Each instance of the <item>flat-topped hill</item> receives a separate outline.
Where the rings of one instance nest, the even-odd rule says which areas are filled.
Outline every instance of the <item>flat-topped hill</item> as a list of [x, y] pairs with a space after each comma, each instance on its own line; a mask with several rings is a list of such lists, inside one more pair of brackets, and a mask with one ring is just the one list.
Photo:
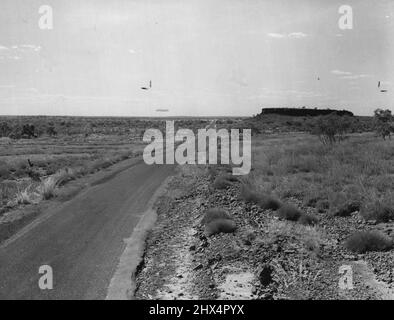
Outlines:
[[353, 116], [353, 113], [347, 110], [324, 109], [310, 108], [262, 108], [262, 111], [260, 115], [273, 114], [291, 116], [297, 117], [314, 116], [319, 116], [328, 115], [332, 113], [335, 113], [340, 116]]

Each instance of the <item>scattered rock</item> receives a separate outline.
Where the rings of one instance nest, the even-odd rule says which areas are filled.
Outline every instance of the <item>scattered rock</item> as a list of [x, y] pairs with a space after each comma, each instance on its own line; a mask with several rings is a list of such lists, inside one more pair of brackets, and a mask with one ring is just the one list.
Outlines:
[[201, 264], [198, 265], [192, 269], [195, 271], [197, 271], [203, 269], [203, 265]]

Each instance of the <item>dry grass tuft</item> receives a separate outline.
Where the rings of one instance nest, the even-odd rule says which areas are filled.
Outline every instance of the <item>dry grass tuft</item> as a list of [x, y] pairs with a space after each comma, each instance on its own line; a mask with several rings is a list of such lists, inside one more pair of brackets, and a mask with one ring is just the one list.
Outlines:
[[360, 212], [360, 215], [366, 220], [375, 220], [379, 223], [384, 222], [388, 222], [392, 220], [394, 220], [394, 208], [390, 207], [389, 204], [385, 203], [381, 201], [375, 201], [371, 203], [366, 203], [362, 208]]
[[277, 216], [281, 219], [292, 221], [298, 221], [304, 214], [304, 213], [294, 206], [289, 204], [285, 204], [276, 212]]
[[16, 194], [15, 199], [15, 204], [29, 204], [34, 203], [33, 195], [32, 194], [29, 189], [31, 188], [26, 188], [26, 189], [18, 191]]
[[230, 174], [224, 174], [215, 178], [213, 183], [211, 184], [212, 188], [217, 189], [225, 189], [233, 185], [233, 183], [239, 181], [238, 178]]
[[37, 189], [39, 194], [41, 195], [44, 200], [46, 200], [50, 199], [56, 195], [56, 193], [58, 186], [58, 181], [55, 176], [51, 176], [42, 181], [40, 185], [39, 185]]
[[231, 219], [231, 217], [225, 210], [217, 208], [212, 208], [208, 210], [207, 210], [201, 222], [204, 225], [208, 224], [213, 221], [219, 219]]
[[298, 220], [298, 222], [304, 225], [310, 225], [312, 226], [318, 224], [319, 220], [316, 216], [310, 213], [305, 213], [301, 215], [301, 216]]
[[214, 234], [223, 233], [231, 233], [235, 232], [236, 228], [236, 226], [235, 222], [229, 219], [216, 219], [206, 224], [205, 228], [205, 232], [207, 236], [216, 235]]
[[274, 197], [270, 195], [259, 193], [255, 191], [254, 191], [249, 187], [245, 185], [243, 185], [241, 189], [240, 198], [244, 200], [245, 202], [259, 205], [262, 209], [266, 209], [277, 210], [282, 206], [282, 204], [279, 200]]
[[362, 232], [357, 232], [347, 239], [344, 244], [347, 249], [353, 252], [358, 253], [364, 253], [370, 251], [385, 251], [389, 250], [393, 248], [393, 239], [392, 239], [383, 233], [378, 231], [360, 231]]

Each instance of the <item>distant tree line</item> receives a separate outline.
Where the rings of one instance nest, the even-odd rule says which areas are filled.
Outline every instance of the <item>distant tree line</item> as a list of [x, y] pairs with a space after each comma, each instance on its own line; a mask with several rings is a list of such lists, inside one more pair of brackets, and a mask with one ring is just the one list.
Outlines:
[[14, 139], [29, 139], [36, 138], [40, 136], [45, 133], [49, 136], [53, 137], [57, 135], [57, 131], [52, 123], [47, 124], [44, 126], [37, 126], [31, 123], [22, 123], [24, 124], [16, 123], [10, 123], [3, 120], [0, 124], [0, 137], [8, 137]]

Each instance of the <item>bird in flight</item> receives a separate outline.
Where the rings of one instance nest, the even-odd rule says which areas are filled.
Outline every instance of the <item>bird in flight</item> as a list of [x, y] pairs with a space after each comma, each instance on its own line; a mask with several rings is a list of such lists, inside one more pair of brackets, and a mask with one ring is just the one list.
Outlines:
[[381, 82], [379, 80], [378, 84], [378, 88], [380, 88]]
[[145, 87], [141, 87], [142, 90], [148, 90], [152, 88], [152, 82], [150, 79], [149, 86], [147, 87], [143, 86]]

